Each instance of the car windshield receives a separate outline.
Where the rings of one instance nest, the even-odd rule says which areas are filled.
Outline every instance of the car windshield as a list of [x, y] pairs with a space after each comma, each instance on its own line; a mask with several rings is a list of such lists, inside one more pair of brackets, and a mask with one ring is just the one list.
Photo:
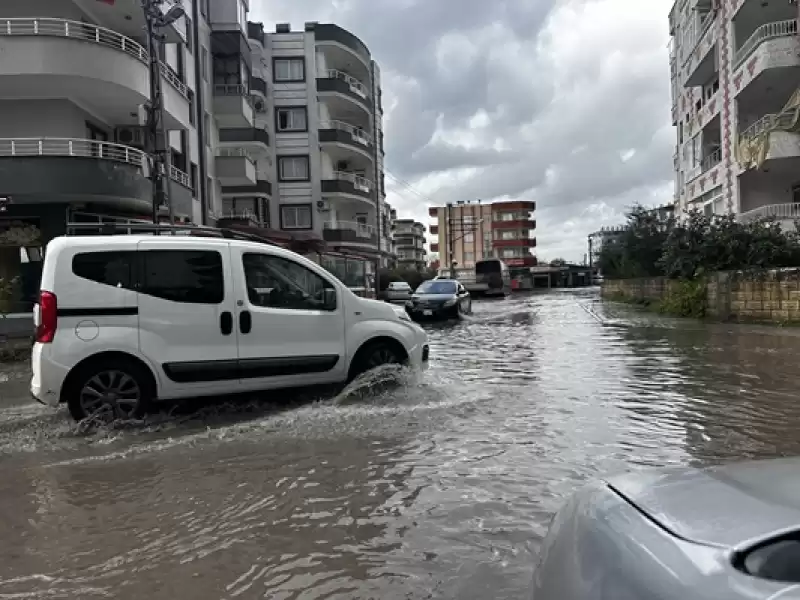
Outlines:
[[456, 294], [456, 284], [451, 281], [440, 281], [432, 280], [424, 282], [417, 288], [416, 293], [419, 294]]

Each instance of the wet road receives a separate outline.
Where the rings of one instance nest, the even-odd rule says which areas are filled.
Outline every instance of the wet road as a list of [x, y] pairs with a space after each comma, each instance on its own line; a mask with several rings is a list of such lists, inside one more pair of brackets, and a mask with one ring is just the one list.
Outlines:
[[0, 372], [0, 571], [0, 598], [162, 598], [223, 599], [410, 598], [525, 599], [538, 542], [563, 497], [590, 477], [653, 465], [715, 462], [796, 453], [800, 450], [797, 358], [800, 354], [800, 331], [716, 325], [666, 319], [599, 302], [594, 291], [557, 292], [475, 304], [475, 314], [466, 322], [431, 326], [432, 365], [422, 380], [390, 391], [342, 396], [277, 408], [265, 402], [210, 407], [158, 418], [150, 426], [77, 431], [63, 411], [55, 413], [28, 402], [23, 367]]

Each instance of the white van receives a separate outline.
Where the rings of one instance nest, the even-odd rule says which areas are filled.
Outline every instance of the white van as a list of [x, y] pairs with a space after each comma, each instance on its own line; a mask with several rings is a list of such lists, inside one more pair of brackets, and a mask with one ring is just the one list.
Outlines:
[[31, 395], [48, 406], [66, 402], [73, 417], [80, 420], [102, 409], [112, 408], [119, 418], [141, 417], [155, 399], [174, 399], [343, 382], [384, 363], [404, 363], [421, 368], [428, 360], [427, 334], [410, 320], [402, 308], [356, 296], [344, 284], [315, 263], [289, 250], [255, 242], [211, 237], [133, 235], [57, 237], [48, 244], [44, 261], [39, 302], [35, 308], [36, 341], [32, 353]]

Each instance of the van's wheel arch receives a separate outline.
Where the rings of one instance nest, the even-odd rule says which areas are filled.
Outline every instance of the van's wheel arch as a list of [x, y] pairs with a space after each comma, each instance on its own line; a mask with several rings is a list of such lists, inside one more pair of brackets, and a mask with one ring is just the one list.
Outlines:
[[405, 347], [396, 339], [384, 336], [368, 340], [360, 346], [351, 363], [348, 376], [348, 381], [353, 380], [359, 375], [383, 364], [406, 364], [409, 358]]
[[138, 358], [122, 352], [104, 352], [84, 359], [71, 370], [62, 387], [60, 402], [66, 403], [73, 418], [78, 421], [82, 420], [91, 415], [87, 411], [87, 403], [91, 397], [90, 390], [106, 392], [109, 398], [98, 402], [114, 409], [114, 418], [141, 418], [148, 412], [157, 396], [156, 380], [150, 368]]

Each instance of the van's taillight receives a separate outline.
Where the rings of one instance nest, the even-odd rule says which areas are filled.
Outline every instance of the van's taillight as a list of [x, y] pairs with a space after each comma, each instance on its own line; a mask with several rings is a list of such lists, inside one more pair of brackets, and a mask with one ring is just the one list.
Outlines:
[[56, 295], [51, 292], [45, 291], [40, 291], [37, 307], [35, 340], [39, 343], [50, 343], [53, 341], [57, 326], [57, 300]]

